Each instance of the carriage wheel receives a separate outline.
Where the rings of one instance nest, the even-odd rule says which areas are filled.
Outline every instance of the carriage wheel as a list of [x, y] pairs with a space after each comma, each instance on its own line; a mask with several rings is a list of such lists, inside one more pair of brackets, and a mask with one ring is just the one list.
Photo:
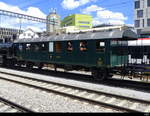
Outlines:
[[108, 75], [106, 70], [105, 70], [96, 69], [92, 70], [92, 76], [93, 76], [95, 80], [99, 81], [103, 81], [103, 80], [107, 79], [107, 77]]
[[31, 63], [27, 62], [26, 67], [29, 68], [33, 68], [33, 65]]
[[44, 65], [41, 63], [38, 65], [38, 69], [42, 69]]

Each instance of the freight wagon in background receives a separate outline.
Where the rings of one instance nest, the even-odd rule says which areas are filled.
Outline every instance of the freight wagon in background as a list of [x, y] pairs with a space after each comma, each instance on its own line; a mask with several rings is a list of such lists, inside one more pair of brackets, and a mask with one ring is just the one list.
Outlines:
[[150, 64], [150, 34], [149, 36], [147, 35], [141, 35], [141, 37], [140, 37], [135, 41], [130, 41], [128, 42], [129, 50], [129, 63], [142, 64]]
[[140, 78], [141, 80], [145, 80], [145, 78], [147, 82], [150, 77], [150, 34], [146, 33], [141, 33], [141, 34], [136, 41], [129, 41], [128, 44], [129, 63], [128, 65], [129, 69], [127, 70], [130, 70], [130, 74], [128, 75], [131, 75], [130, 78], [136, 77], [134, 78]]

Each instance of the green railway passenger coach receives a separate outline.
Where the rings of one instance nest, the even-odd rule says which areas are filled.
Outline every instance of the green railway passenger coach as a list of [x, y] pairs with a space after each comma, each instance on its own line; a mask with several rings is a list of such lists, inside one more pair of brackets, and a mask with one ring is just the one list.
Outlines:
[[45, 65], [51, 64], [52, 65], [56, 68], [60, 67], [65, 69], [66, 70], [83, 70], [91, 71], [93, 76], [97, 79], [103, 79], [110, 76], [109, 74], [113, 69], [113, 68], [122, 66], [128, 63], [128, 54], [127, 52], [128, 40], [132, 40], [137, 38], [137, 35], [131, 30], [121, 30], [117, 29], [119, 30], [113, 30], [94, 32], [90, 32], [75, 34], [70, 34], [52, 35], [47, 37], [43, 37], [34, 39], [19, 39], [15, 41], [14, 45], [15, 55], [15, 59], [18, 64], [19, 65], [24, 64], [28, 67], [37, 66], [41, 68]]

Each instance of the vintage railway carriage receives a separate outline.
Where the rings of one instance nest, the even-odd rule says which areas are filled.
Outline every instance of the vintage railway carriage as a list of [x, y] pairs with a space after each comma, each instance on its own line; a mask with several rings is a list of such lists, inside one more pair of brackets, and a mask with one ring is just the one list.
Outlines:
[[15, 41], [14, 45], [16, 61], [13, 63], [17, 62], [20, 66], [20, 64], [25, 64], [28, 66], [26, 67], [31, 67], [35, 65], [41, 68], [46, 64], [50, 64], [54, 65], [55, 69], [58, 67], [64, 68], [66, 70], [77, 70], [84, 69], [88, 71], [91, 71], [93, 76], [98, 79], [103, 79], [109, 76], [109, 75], [113, 68], [123, 66], [121, 65], [127, 64], [128, 60], [127, 45], [127, 41], [136, 38], [136, 34], [133, 31], [129, 30], [106, 30], [108, 31], [94, 32], [90, 32], [75, 34], [52, 35], [48, 37], [45, 37], [33, 39], [19, 39]]
[[13, 43], [0, 43], [0, 65], [1, 65], [5, 63], [5, 64], [8, 62], [5, 62], [10, 60], [11, 62], [11, 60], [13, 56], [12, 57], [13, 51], [12, 46], [13, 48]]

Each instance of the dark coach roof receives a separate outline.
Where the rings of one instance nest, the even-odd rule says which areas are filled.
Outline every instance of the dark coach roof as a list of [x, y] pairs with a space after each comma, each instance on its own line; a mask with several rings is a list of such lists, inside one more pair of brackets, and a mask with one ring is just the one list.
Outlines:
[[117, 29], [119, 30], [106, 31], [100, 32], [90, 32], [75, 34], [66, 34], [56, 35], [46, 36], [48, 37], [35, 38], [19, 39], [15, 40], [15, 43], [21, 43], [36, 42], [41, 42], [56, 41], [62, 41], [77, 40], [87, 40], [102, 39], [116, 39], [125, 40], [129, 39], [130, 40], [135, 39], [137, 38], [137, 34], [131, 30], [127, 29], [129, 30], [121, 30]]

